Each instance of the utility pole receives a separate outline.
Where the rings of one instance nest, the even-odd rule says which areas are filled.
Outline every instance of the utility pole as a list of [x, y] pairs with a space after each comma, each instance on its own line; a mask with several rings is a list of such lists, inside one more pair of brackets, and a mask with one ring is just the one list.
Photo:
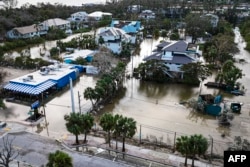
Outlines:
[[70, 82], [71, 98], [71, 101], [72, 105], [71, 103], [72, 107], [72, 112], [75, 112], [75, 108], [74, 99], [73, 89], [72, 78], [69, 78]]
[[79, 109], [79, 113], [81, 113], [81, 98], [80, 100], [81, 97], [79, 91], [78, 92], [78, 97]]

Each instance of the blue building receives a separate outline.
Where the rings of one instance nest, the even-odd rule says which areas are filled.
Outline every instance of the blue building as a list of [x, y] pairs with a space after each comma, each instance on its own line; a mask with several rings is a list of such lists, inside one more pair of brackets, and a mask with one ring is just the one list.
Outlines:
[[141, 23], [140, 21], [124, 21], [116, 20], [112, 20], [110, 27], [112, 27], [119, 28], [123, 30], [132, 37], [132, 39], [131, 43], [134, 44], [136, 41], [136, 37], [139, 31], [140, 32], [142, 30]]
[[70, 54], [64, 55], [63, 58], [64, 62], [68, 64], [70, 64], [74, 63], [74, 61], [78, 58], [82, 58], [86, 60], [87, 62], [91, 62], [92, 61], [94, 56], [96, 53], [96, 51], [85, 49], [83, 50], [74, 50], [74, 52]]
[[55, 64], [49, 66], [41, 67], [40, 70], [34, 72], [11, 80], [10, 79], [9, 83], [4, 86], [4, 92], [9, 99], [16, 100], [24, 101], [28, 101], [32, 103], [38, 100], [42, 100], [53, 93], [58, 91], [70, 84], [70, 80], [71, 78], [73, 82], [75, 80], [79, 77], [79, 73], [83, 71], [83, 67], [79, 65], [59, 64]]

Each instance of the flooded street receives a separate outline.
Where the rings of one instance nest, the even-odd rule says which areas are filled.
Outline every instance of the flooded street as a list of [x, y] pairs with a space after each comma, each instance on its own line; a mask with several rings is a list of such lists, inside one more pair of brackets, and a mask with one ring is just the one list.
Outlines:
[[[160, 84], [144, 82], [133, 78], [125, 80], [124, 84], [126, 88], [126, 92], [121, 92], [117, 99], [103, 108], [101, 112], [109, 112], [121, 114], [125, 116], [134, 118], [137, 121], [138, 129], [136, 137], [148, 138], [152, 138], [156, 137], [165, 142], [171, 142], [174, 132], [185, 135], [194, 134], [202, 134], [208, 138], [212, 137], [213, 139], [224, 143], [232, 141], [235, 136], [241, 136], [250, 139], [250, 95], [249, 91], [246, 92], [245, 96], [236, 96], [225, 94], [216, 89], [209, 89], [202, 85], [202, 94], [214, 94], [212, 95], [222, 94], [224, 100], [242, 102], [244, 103], [241, 114], [235, 116], [230, 127], [220, 127], [215, 117], [198, 113], [178, 103], [192, 99], [197, 99], [200, 87], [192, 87], [180, 84]], [[71, 105], [70, 91], [68, 89], [59, 94], [52, 100], [46, 104], [46, 113], [48, 125], [48, 132], [42, 128], [46, 122], [41, 122], [41, 127], [32, 127], [32, 130], [43, 135], [48, 135], [51, 137], [63, 136], [68, 133], [65, 126], [64, 115], [72, 112]], [[90, 101], [84, 100], [83, 95], [84, 89], [90, 86], [94, 87], [96, 79], [91, 76], [82, 75], [78, 81], [74, 85], [74, 97], [76, 110], [78, 113], [80, 107], [82, 111], [86, 111], [90, 106]], [[235, 40], [241, 52], [235, 56], [238, 59], [244, 59], [247, 61], [242, 64], [236, 63], [237, 66], [242, 69], [245, 76], [240, 80], [248, 91], [250, 89], [250, 81], [249, 74], [250, 68], [249, 64], [250, 60], [250, 54], [243, 49], [245, 44], [238, 31], [235, 30], [236, 37]], [[8, 112], [1, 113], [1, 117], [8, 121], [23, 121], [27, 116], [30, 107], [7, 103], [8, 108]], [[150, 54], [151, 52], [159, 42], [151, 39], [147, 39], [142, 42], [140, 55], [134, 55], [127, 67], [128, 74], [132, 68], [137, 67], [144, 57]], [[139, 135], [139, 126], [142, 125], [142, 130]], [[78, 102], [78, 91], [80, 95], [80, 104]], [[212, 77], [207, 80], [213, 81]], [[224, 139], [220, 136], [224, 134]]]

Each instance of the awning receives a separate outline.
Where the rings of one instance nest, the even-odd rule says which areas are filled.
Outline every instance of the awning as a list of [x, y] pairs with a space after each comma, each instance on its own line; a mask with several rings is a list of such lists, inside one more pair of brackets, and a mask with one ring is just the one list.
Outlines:
[[9, 91], [14, 91], [27, 94], [36, 95], [37, 95], [52, 87], [53, 85], [54, 87], [57, 83], [55, 81], [49, 80], [37, 86], [27, 85], [19, 83], [13, 83], [11, 82], [4, 86], [4, 89], [11, 90]]

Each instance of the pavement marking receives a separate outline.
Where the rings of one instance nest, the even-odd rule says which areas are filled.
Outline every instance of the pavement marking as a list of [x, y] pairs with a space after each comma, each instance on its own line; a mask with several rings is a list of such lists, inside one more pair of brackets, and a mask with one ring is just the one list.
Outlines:
[[63, 140], [66, 140], [68, 137], [67, 133], [66, 135], [65, 133], [62, 137]]
[[8, 128], [4, 128], [4, 131], [10, 131], [12, 129], [10, 128], [6, 127]]

